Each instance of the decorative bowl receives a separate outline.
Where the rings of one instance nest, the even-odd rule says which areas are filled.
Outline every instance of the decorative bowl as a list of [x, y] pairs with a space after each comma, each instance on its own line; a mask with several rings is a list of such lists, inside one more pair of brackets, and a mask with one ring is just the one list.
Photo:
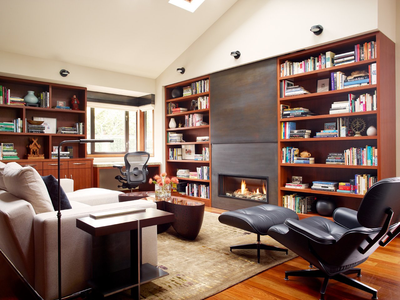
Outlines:
[[32, 125], [40, 125], [45, 121], [39, 121], [31, 120], [27, 120], [28, 123]]

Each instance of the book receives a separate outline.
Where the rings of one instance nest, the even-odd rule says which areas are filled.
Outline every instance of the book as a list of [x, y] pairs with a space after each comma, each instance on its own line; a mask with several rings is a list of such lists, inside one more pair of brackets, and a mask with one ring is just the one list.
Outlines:
[[310, 187], [308, 183], [295, 183], [291, 182], [293, 183], [287, 183], [286, 182], [285, 187], [292, 188], [302, 189]]
[[327, 51], [326, 54], [326, 68], [328, 68], [333, 67], [334, 61], [334, 59], [335, 53], [334, 53], [331, 51]]

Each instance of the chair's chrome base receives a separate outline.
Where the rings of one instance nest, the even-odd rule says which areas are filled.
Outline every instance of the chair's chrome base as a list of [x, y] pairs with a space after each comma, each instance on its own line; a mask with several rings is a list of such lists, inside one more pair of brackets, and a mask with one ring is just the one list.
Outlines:
[[329, 280], [332, 279], [362, 290], [372, 294], [372, 299], [378, 299], [377, 294], [377, 290], [370, 287], [356, 280], [345, 275], [350, 274], [356, 274], [359, 278], [361, 275], [361, 268], [354, 268], [342, 273], [333, 276], [329, 276], [320, 270], [316, 269], [299, 270], [291, 271], [285, 271], [285, 280], [288, 280], [288, 276], [311, 277], [317, 277], [324, 278], [324, 281], [321, 287], [320, 293], [321, 295], [321, 300], [325, 300], [324, 299], [325, 294]]
[[261, 249], [265, 250], [269, 250], [286, 252], [286, 256], [288, 254], [288, 250], [283, 248], [279, 248], [274, 246], [263, 244], [262, 244], [260, 240], [260, 236], [258, 233], [257, 237], [257, 241], [256, 243], [246, 244], [240, 245], [230, 246], [230, 250], [232, 253], [232, 249], [256, 249], [257, 251], [257, 255], [258, 263], [260, 263], [260, 251]]

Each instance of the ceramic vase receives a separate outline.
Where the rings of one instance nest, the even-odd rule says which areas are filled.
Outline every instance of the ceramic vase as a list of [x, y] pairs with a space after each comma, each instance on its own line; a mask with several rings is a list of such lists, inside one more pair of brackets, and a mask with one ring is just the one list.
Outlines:
[[161, 186], [157, 184], [155, 184], [155, 197], [156, 201], [165, 201], [170, 199], [171, 197], [171, 185], [169, 184], [165, 184]]
[[38, 98], [34, 95], [34, 91], [28, 91], [28, 94], [24, 97], [24, 101], [27, 103], [34, 104], [38, 103]]
[[173, 118], [171, 118], [169, 124], [169, 128], [176, 128], [177, 125], [175, 119]]

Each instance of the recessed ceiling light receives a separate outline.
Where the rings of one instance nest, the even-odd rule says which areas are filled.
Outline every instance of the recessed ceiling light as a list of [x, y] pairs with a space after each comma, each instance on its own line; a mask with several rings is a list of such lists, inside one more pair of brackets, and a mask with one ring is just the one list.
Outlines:
[[169, 3], [174, 5], [191, 12], [193, 13], [204, 1], [205, 0], [169, 0]]

